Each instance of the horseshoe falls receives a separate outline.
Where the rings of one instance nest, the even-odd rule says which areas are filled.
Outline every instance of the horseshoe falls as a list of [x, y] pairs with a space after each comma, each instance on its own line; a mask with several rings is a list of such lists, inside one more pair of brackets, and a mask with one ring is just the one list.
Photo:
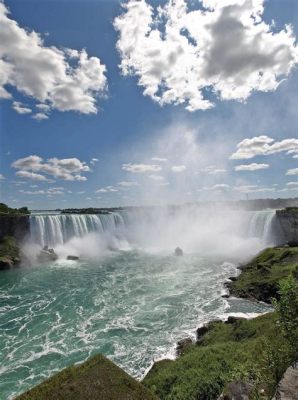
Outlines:
[[[25, 391], [70, 364], [86, 360], [89, 356], [100, 352], [106, 355], [133, 376], [141, 378], [157, 359], [174, 356], [177, 341], [187, 336], [193, 336], [197, 327], [210, 319], [227, 317], [228, 315], [251, 316], [268, 311], [267, 306], [238, 299], [224, 299], [224, 282], [231, 276], [237, 275], [237, 264], [245, 261], [264, 247], [275, 243], [275, 210], [253, 211], [206, 209], [137, 208], [95, 215], [47, 213], [33, 213], [30, 218], [30, 236], [23, 249], [31, 265], [0, 273], [0, 399], [12, 399], [17, 394]], [[57, 261], [40, 264], [36, 257], [44, 245], [54, 248], [59, 257]], [[183, 249], [184, 257], [176, 257], [173, 250], [178, 246]], [[66, 259], [69, 254], [79, 257], [79, 261], [70, 261]]]

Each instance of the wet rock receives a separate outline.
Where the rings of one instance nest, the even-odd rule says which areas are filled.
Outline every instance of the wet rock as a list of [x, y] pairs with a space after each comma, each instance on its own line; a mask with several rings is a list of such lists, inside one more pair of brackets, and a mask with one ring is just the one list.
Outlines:
[[67, 260], [79, 260], [79, 257], [77, 256], [72, 255], [68, 255], [67, 258]]
[[226, 298], [224, 299], [230, 298], [230, 294], [225, 294], [220, 297], [224, 298]]
[[233, 282], [237, 280], [237, 277], [229, 277], [228, 279]]
[[176, 349], [177, 358], [178, 357], [185, 353], [185, 352], [193, 343], [191, 338], [188, 337], [183, 339], [179, 341], [178, 341]]
[[239, 321], [242, 320], [244, 320], [244, 318], [232, 316], [229, 316], [227, 320], [226, 322], [225, 320], [225, 324], [234, 324]]
[[58, 256], [53, 249], [45, 249], [44, 247], [44, 249], [40, 251], [39, 255], [37, 257], [38, 261], [43, 263], [44, 262], [56, 261], [58, 258]]
[[196, 334], [196, 342], [197, 344], [201, 344], [203, 340], [204, 335], [209, 331], [214, 324], [223, 323], [221, 320], [213, 320], [206, 324], [198, 328], [197, 327]]
[[0, 260], [0, 270], [5, 270], [12, 269], [14, 266], [14, 262], [11, 258], [7, 257], [2, 257]]
[[183, 250], [179, 247], [177, 247], [174, 252], [175, 254], [175, 256], [183, 256]]

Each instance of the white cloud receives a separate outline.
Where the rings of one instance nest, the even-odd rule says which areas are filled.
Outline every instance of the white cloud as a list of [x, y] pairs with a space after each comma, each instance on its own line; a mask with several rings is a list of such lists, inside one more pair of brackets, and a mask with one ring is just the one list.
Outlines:
[[122, 170], [134, 173], [139, 173], [154, 172], [158, 172], [162, 170], [162, 167], [159, 165], [151, 164], [153, 165], [147, 164], [135, 164], [129, 163], [127, 164], [123, 164], [122, 166]]
[[200, 1], [206, 9], [187, 10], [187, 0], [169, 1], [155, 9], [144, 0], [130, 0], [123, 5], [124, 13], [114, 20], [114, 26], [119, 34], [117, 45], [121, 58], [120, 68], [124, 75], [136, 75], [139, 79], [138, 84], [144, 88], [143, 94], [150, 97], [159, 104], [184, 104], [189, 111], [209, 109], [213, 104], [205, 95], [204, 91], [210, 89], [221, 99], [245, 101], [253, 91], [272, 91], [276, 89], [283, 78], [290, 73], [297, 61], [297, 49], [295, 43], [295, 37], [289, 24], [278, 32], [262, 20], [264, 0], [242, 1], [224, 1], [206, 0]]
[[285, 139], [281, 141], [275, 141], [274, 139], [264, 135], [256, 137], [243, 139], [237, 146], [237, 151], [230, 156], [230, 159], [249, 159], [259, 155], [269, 155], [282, 152], [287, 152], [287, 154], [291, 154], [298, 151], [298, 139], [293, 138]]
[[34, 119], [35, 119], [39, 121], [48, 119], [50, 117], [47, 114], [40, 112], [35, 114], [31, 117]]
[[99, 159], [97, 158], [92, 158], [90, 162], [90, 164], [94, 166], [98, 161], [99, 163]]
[[124, 187], [128, 187], [139, 186], [139, 183], [134, 181], [122, 181], [117, 183], [119, 184], [117, 185]]
[[188, 168], [184, 165], [181, 165], [177, 166], [172, 166], [171, 169], [173, 172], [178, 173], [183, 172]]
[[42, 175], [37, 173], [41, 173], [40, 172], [55, 178], [58, 179], [70, 181], [84, 181], [88, 179], [86, 177], [81, 175], [84, 172], [89, 172], [90, 168], [83, 162], [76, 158], [63, 159], [53, 158], [48, 159], [45, 161], [40, 157], [36, 155], [33, 155], [17, 160], [12, 163], [12, 167], [18, 170], [16, 174], [21, 177], [37, 180], [49, 180]]
[[152, 161], [164, 163], [168, 161], [168, 159], [166, 158], [156, 157], [152, 157]]
[[234, 187], [234, 190], [238, 191], [242, 193], [250, 193], [256, 191], [254, 190], [258, 190], [258, 185], [242, 185]]
[[286, 175], [298, 175], [298, 168], [292, 168], [294, 169], [289, 169], [286, 173]]
[[4, 180], [5, 178], [2, 173], [1, 175], [0, 173], [0, 180]]
[[21, 178], [29, 179], [37, 181], [43, 181], [47, 182], [51, 180], [48, 179], [43, 175], [31, 172], [25, 170], [21, 170], [16, 172], [16, 176], [20, 177]]
[[152, 180], [159, 182], [164, 182], [165, 180], [165, 178], [163, 176], [159, 175], [153, 175], [155, 174], [147, 176]]
[[212, 190], [220, 191], [224, 191], [222, 192], [230, 190], [230, 185], [226, 184], [217, 184], [211, 187]]
[[[48, 197], [50, 197], [54, 195], [60, 195], [65, 194], [64, 192], [64, 188], [60, 187], [51, 187], [53, 188], [49, 188], [46, 190], [39, 190], [31, 191], [23, 190], [19, 190], [20, 193], [30, 195], [48, 195]], [[31, 186], [35, 186], [37, 185], [33, 185]]]
[[14, 101], [12, 104], [13, 109], [18, 113], [21, 114], [28, 114], [32, 112], [32, 110], [31, 109], [20, 102]]
[[285, 185], [292, 187], [296, 187], [297, 186], [298, 188], [298, 181], [296, 182], [289, 182]]
[[[98, 96], [104, 95], [107, 84], [105, 74], [106, 68], [97, 57], [89, 57], [85, 50], [80, 51], [52, 46], [47, 47], [39, 34], [34, 31], [29, 31], [19, 26], [17, 22], [8, 17], [9, 12], [4, 3], [0, 2], [0, 97], [6, 99], [13, 98], [9, 90], [10, 85], [21, 93], [35, 100], [39, 109], [44, 112], [35, 114], [34, 119], [42, 119], [50, 109], [56, 109], [62, 111], [77, 111], [84, 114], [97, 113], [96, 101]], [[23, 107], [14, 106], [18, 113]]]
[[269, 168], [269, 164], [265, 164], [251, 163], [252, 164], [248, 164], [238, 165], [234, 167], [235, 171], [252, 171], [261, 170]]
[[106, 186], [106, 187], [98, 189], [95, 193], [105, 193], [118, 192], [118, 188], [117, 190], [114, 186]]
[[205, 167], [198, 171], [201, 172], [206, 173], [210, 175], [214, 175], [223, 173], [227, 172], [227, 170], [223, 168], [219, 168], [215, 166], [211, 165], [206, 167]]

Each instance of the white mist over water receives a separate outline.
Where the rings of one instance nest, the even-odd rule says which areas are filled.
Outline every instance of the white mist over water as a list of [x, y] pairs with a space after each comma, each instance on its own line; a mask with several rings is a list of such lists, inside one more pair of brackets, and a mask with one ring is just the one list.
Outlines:
[[273, 243], [272, 224], [275, 214], [275, 210], [251, 211], [242, 211], [216, 207], [200, 208], [193, 206], [185, 206], [183, 207], [166, 207], [125, 209], [106, 214], [90, 215], [59, 214], [51, 215], [32, 215], [31, 220], [31, 243], [53, 247], [62, 258], [70, 254], [94, 259], [103, 257], [107, 252], [115, 250], [129, 250], [135, 248], [157, 253], [164, 252], [171, 254], [178, 245], [187, 253], [212, 254], [218, 254], [239, 257], [248, 256]]

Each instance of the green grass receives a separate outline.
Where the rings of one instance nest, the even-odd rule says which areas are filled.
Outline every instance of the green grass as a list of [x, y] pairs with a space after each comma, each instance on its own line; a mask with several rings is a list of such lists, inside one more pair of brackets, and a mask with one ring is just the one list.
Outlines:
[[16, 400], [158, 400], [153, 394], [140, 383], [131, 377], [105, 357], [99, 354], [91, 358], [84, 363], [76, 366], [72, 366], [65, 369], [31, 390], [17, 397]]
[[[270, 313], [251, 320], [240, 320], [233, 324], [217, 323], [212, 325], [211, 330], [204, 336], [201, 344], [191, 346], [185, 354], [174, 361], [166, 360], [156, 363], [142, 382], [161, 399], [170, 400], [214, 400], [222, 393], [227, 383], [235, 379], [242, 379], [254, 382], [256, 391], [258, 389], [260, 372], [264, 370], [267, 375], [262, 377], [262, 387], [267, 391], [268, 399], [272, 394], [275, 388], [266, 383], [272, 381], [271, 370], [266, 368], [266, 363], [264, 350], [268, 341], [277, 353], [284, 347], [284, 340], [276, 326], [276, 313]], [[280, 379], [289, 362], [288, 357], [283, 361], [281, 355], [277, 373]]]
[[241, 275], [237, 279], [237, 280], [228, 284], [228, 287], [231, 295], [234, 295], [239, 297], [256, 299], [267, 302], [271, 302], [271, 297], [278, 297], [278, 285], [281, 280], [291, 274], [298, 275], [298, 247], [281, 247], [279, 248], [270, 248], [266, 249], [262, 252], [243, 268]]

